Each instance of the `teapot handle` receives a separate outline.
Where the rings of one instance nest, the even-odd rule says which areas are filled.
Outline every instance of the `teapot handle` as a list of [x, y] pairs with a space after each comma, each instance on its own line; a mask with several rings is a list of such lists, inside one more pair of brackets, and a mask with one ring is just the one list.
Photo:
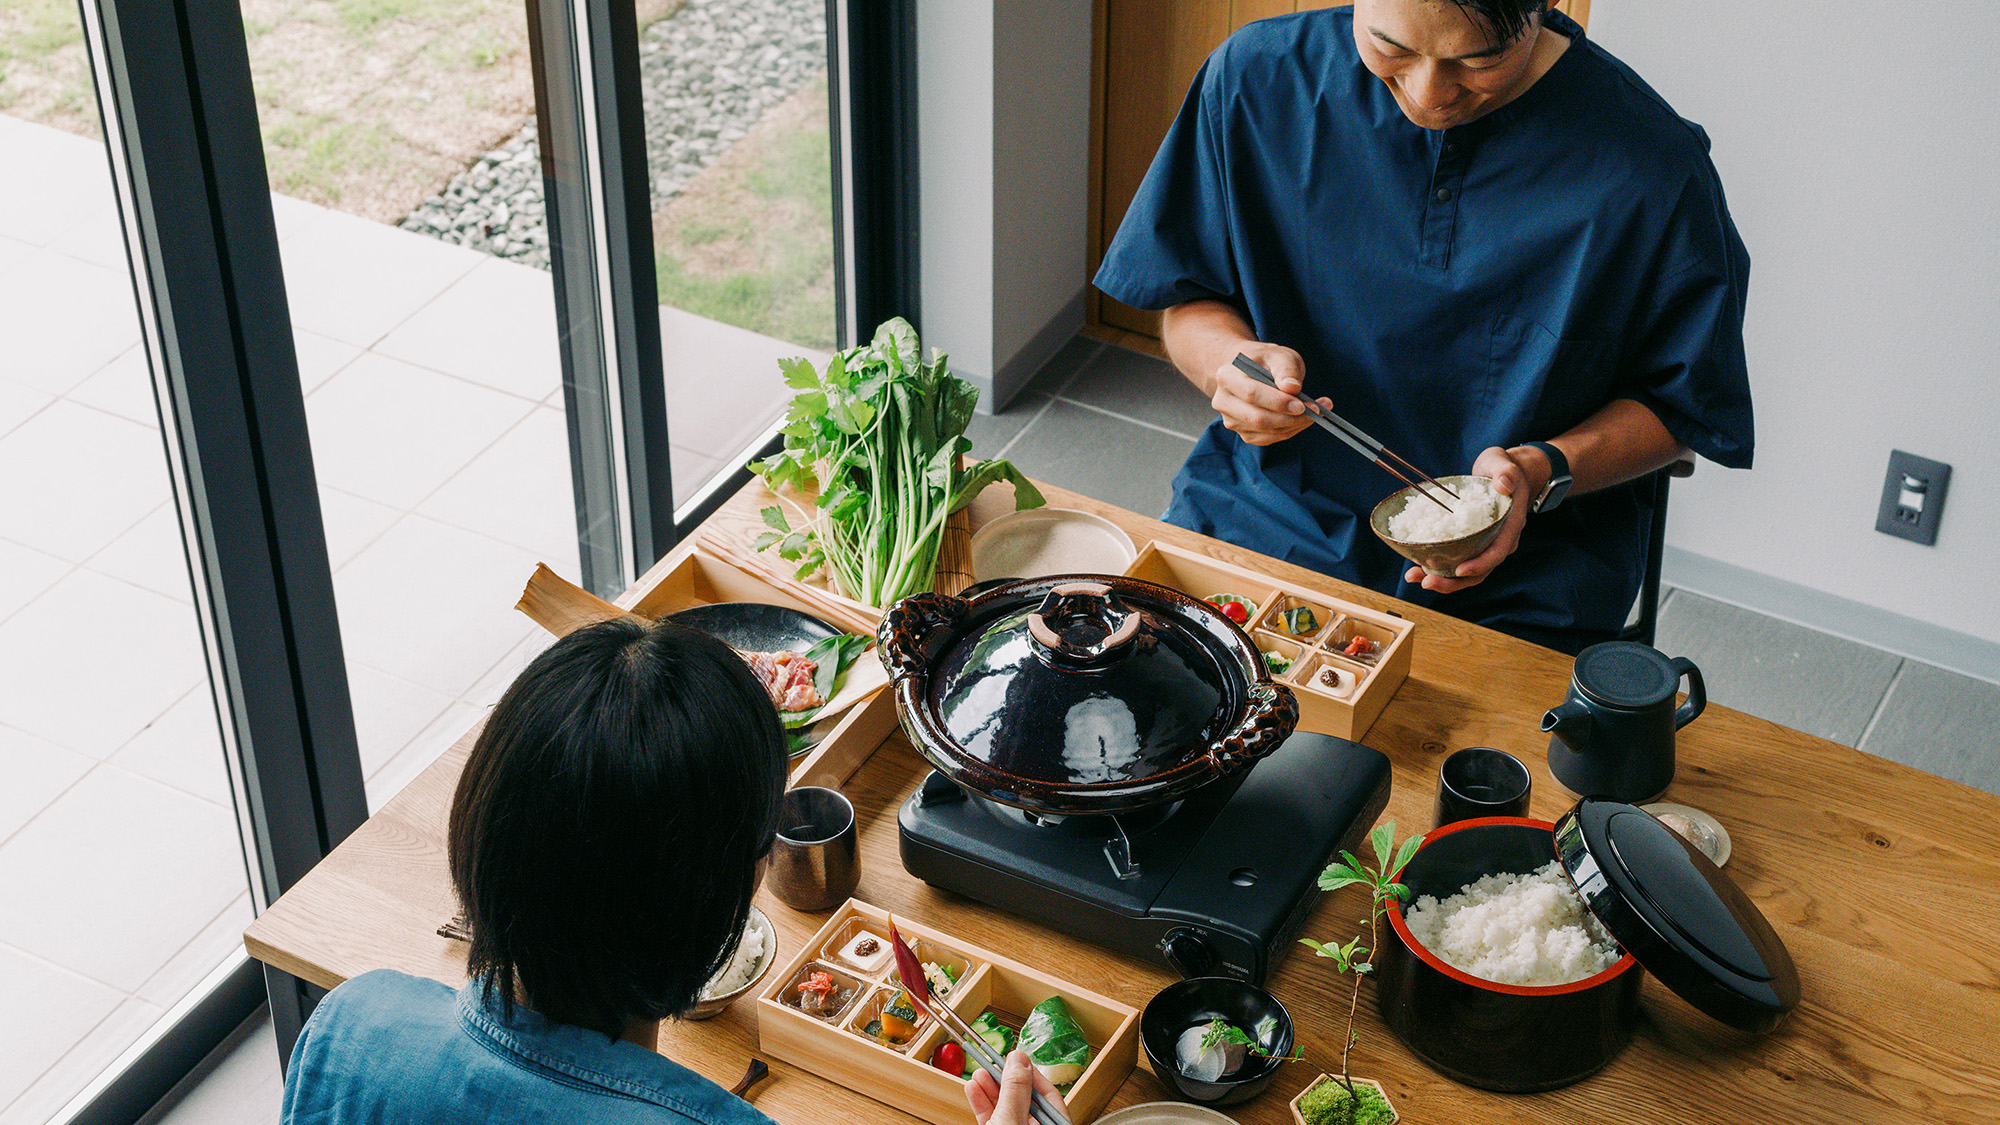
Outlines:
[[1678, 676], [1686, 676], [1689, 686], [1687, 699], [1675, 712], [1675, 730], [1680, 729], [1700, 715], [1705, 708], [1706, 701], [1704, 680], [1701, 673], [1695, 664], [1687, 658], [1674, 658], [1671, 662], [1671, 668]]

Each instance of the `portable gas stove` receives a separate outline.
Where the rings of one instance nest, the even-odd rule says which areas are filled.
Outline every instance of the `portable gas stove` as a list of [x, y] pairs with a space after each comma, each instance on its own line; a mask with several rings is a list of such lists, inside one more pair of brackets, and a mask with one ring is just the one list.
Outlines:
[[1317, 876], [1339, 849], [1355, 850], [1388, 802], [1391, 769], [1383, 754], [1343, 739], [1300, 731], [1247, 773], [1208, 784], [1174, 805], [1115, 816], [1043, 817], [971, 796], [935, 771], [899, 810], [901, 853], [906, 869], [922, 880], [1116, 950], [1167, 964], [1185, 976], [1225, 975], [1260, 983], [1299, 930], [1318, 895]]

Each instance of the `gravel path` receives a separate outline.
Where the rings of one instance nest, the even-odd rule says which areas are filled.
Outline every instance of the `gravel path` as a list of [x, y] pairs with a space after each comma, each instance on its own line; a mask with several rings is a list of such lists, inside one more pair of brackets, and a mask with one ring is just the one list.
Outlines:
[[[657, 210], [746, 133], [766, 109], [792, 95], [825, 69], [825, 0], [689, 0], [673, 14], [640, 32], [641, 73], [653, 207]], [[548, 268], [548, 248], [535, 122], [531, 119], [514, 139], [487, 154], [404, 220], [401, 228], [541, 268]]]

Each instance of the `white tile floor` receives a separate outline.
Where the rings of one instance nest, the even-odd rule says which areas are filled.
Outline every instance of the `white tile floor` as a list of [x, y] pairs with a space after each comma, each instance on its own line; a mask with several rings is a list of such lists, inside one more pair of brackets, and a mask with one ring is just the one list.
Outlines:
[[[0, 809], [0, 1125], [39, 1125], [238, 943], [250, 904], [152, 395], [102, 149], [95, 143], [0, 115], [0, 152], [36, 174], [0, 180]], [[537, 561], [574, 578], [578, 565], [550, 275], [282, 197], [273, 197], [370, 803], [396, 791], [479, 716], [544, 641], [511, 607]], [[762, 431], [785, 400], [775, 360], [799, 348], [665, 309], [677, 493], [685, 496]]]

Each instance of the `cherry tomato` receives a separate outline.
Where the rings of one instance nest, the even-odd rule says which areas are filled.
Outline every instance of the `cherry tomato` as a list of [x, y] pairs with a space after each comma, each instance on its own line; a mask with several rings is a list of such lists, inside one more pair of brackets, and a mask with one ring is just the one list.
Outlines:
[[1240, 625], [1247, 623], [1249, 614], [1247, 608], [1239, 601], [1210, 602], [1220, 610], [1223, 614]]
[[931, 1064], [938, 1069], [954, 1075], [963, 1073], [966, 1058], [964, 1049], [958, 1043], [946, 1042], [938, 1047], [931, 1059]]

